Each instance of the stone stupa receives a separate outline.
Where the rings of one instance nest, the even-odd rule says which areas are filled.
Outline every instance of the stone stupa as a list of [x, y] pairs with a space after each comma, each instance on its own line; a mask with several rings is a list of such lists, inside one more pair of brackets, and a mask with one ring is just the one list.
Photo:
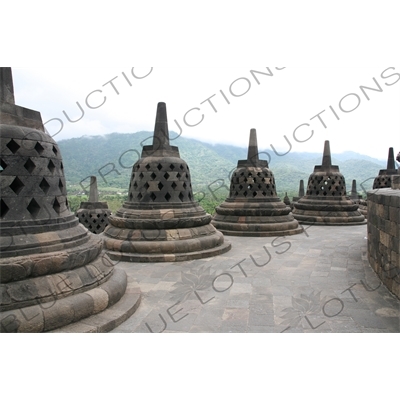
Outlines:
[[395, 164], [394, 150], [391, 146], [389, 149], [387, 168], [383, 170], [380, 170], [379, 175], [375, 178], [373, 186], [373, 189], [391, 188], [391, 184], [392, 178], [394, 175], [398, 175], [398, 171]]
[[86, 227], [89, 231], [95, 234], [101, 234], [105, 229], [108, 225], [108, 219], [111, 214], [111, 212], [108, 208], [107, 202], [100, 202], [99, 197], [97, 185], [97, 179], [95, 176], [91, 176], [91, 180], [90, 187], [89, 197], [88, 201], [81, 203], [79, 209], [76, 213], [80, 223]]
[[105, 246], [110, 257], [114, 260], [137, 262], [161, 262], [184, 261], [215, 256], [229, 251], [231, 247], [230, 243], [225, 243], [223, 234], [217, 231], [211, 223], [211, 218], [198, 203], [193, 196], [190, 172], [187, 163], [180, 158], [179, 148], [170, 145], [166, 106], [166, 103], [159, 103], [158, 107], [152, 146], [143, 146], [142, 157], [133, 167], [129, 191], [129, 199], [117, 213], [109, 217], [109, 224], [104, 233]]
[[124, 303], [124, 309], [110, 312], [113, 306], [126, 296], [127, 278], [125, 272], [114, 267], [110, 259], [102, 253], [103, 246], [102, 239], [88, 232], [69, 209], [63, 163], [59, 147], [51, 137], [45, 133], [40, 113], [15, 105], [11, 68], [1, 67], [0, 72], [0, 119], [1, 163], [0, 178], [1, 182], [0, 255], [1, 296], [0, 305], [0, 332], [40, 332], [51, 331], [71, 325], [76, 332], [110, 330], [133, 314], [140, 302], [140, 293], [128, 296], [129, 304]]
[[360, 213], [358, 204], [356, 204], [347, 196], [345, 178], [340, 172], [339, 167], [332, 164], [330, 144], [327, 140], [325, 143], [322, 165], [315, 166], [314, 173], [310, 175], [306, 195], [294, 203], [293, 215], [301, 224], [322, 225], [358, 225], [366, 223], [365, 217]]
[[293, 235], [303, 233], [302, 229], [291, 213], [291, 208], [282, 202], [277, 194], [274, 176], [267, 161], [259, 159], [256, 129], [251, 129], [250, 140], [247, 160], [239, 161], [237, 168], [233, 173], [231, 181], [230, 195], [221, 206], [217, 207], [213, 220], [214, 226], [226, 235], [240, 236], [271, 237]]
[[352, 188], [349, 198], [354, 201], [353, 202], [359, 206], [359, 210], [364, 217], [367, 218], [368, 210], [367, 202], [363, 199], [361, 195], [358, 194], [357, 187], [357, 181], [353, 180], [352, 184]]

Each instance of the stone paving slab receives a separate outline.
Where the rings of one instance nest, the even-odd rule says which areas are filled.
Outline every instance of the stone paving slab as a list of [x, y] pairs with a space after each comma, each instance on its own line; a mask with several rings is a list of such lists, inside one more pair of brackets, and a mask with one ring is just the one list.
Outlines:
[[112, 332], [118, 333], [181, 332], [200, 333], [334, 333], [400, 332], [400, 302], [381, 283], [367, 261], [367, 226], [317, 226], [309, 227], [306, 234], [281, 238], [262, 238], [228, 237], [233, 246], [230, 252], [220, 256], [202, 260], [157, 264], [119, 263], [118, 267], [125, 270], [130, 280], [138, 285], [142, 293], [142, 302], [135, 314]]

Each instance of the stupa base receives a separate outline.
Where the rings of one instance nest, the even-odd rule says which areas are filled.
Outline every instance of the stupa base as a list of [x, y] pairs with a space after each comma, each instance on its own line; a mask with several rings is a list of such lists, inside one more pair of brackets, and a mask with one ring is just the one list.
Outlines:
[[290, 229], [282, 230], [278, 229], [274, 230], [270, 225], [268, 228], [270, 230], [264, 230], [265, 227], [261, 226], [251, 226], [242, 224], [238, 224], [234, 227], [231, 223], [229, 227], [225, 227], [223, 224], [219, 223], [214, 226], [225, 235], [230, 236], [253, 237], [277, 237], [292, 236], [297, 234], [301, 234], [303, 231], [303, 227], [298, 227], [294, 229]]
[[114, 261], [125, 262], [139, 262], [143, 263], [158, 262], [182, 262], [200, 259], [213, 257], [221, 255], [231, 250], [231, 244], [228, 242], [224, 242], [224, 243], [214, 248], [208, 249], [185, 253], [157, 254], [129, 253], [124, 253], [115, 251], [111, 251], [107, 252], [108, 256]]
[[350, 217], [328, 217], [305, 215], [297, 215], [296, 213], [295, 217], [301, 225], [314, 225], [337, 226], [344, 226], [363, 225], [367, 224], [367, 220], [365, 219], [364, 215], [360, 215], [360, 217], [348, 218]]
[[[63, 329], [68, 329], [67, 325], [73, 324], [105, 311], [119, 302], [123, 297], [126, 292], [127, 286], [127, 277], [124, 271], [116, 269], [112, 275], [107, 281], [95, 288], [82, 293], [77, 294], [56, 300], [27, 307], [5, 311], [0, 313], [0, 331], [10, 333], [36, 333], [47, 332], [62, 328]], [[130, 310], [133, 313], [137, 308], [140, 295]], [[126, 318], [130, 316], [128, 311]], [[111, 320], [108, 322], [113, 325]], [[120, 323], [124, 322], [120, 319]]]

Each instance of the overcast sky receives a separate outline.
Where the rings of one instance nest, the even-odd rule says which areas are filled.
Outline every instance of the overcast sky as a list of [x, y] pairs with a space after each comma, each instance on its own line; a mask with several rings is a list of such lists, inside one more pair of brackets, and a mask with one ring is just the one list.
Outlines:
[[[128, 133], [153, 130], [157, 103], [162, 101], [167, 103], [170, 130], [180, 133], [185, 137], [213, 143], [225, 143], [246, 147], [251, 127], [257, 129], [260, 148], [286, 152], [292, 146], [292, 151], [309, 152], [322, 152], [324, 140], [331, 140], [331, 150], [337, 153], [351, 150], [381, 159], [387, 158], [388, 147], [394, 147], [396, 155], [400, 148], [400, 67], [377, 67], [330, 68], [318, 67], [218, 67], [214, 68], [168, 67], [62, 68], [13, 68], [15, 96], [18, 105], [40, 111], [48, 132], [58, 141], [74, 137], [109, 134], [113, 132]], [[376, 90], [362, 89], [362, 85]], [[81, 105], [83, 112], [78, 108], [77, 101]]]

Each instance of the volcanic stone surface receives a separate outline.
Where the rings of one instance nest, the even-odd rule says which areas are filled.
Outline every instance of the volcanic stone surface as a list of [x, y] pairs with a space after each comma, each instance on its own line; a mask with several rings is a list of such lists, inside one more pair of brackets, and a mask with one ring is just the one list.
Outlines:
[[274, 175], [269, 168], [268, 162], [259, 159], [256, 129], [252, 129], [250, 135], [250, 140], [247, 160], [239, 161], [237, 168], [232, 175], [230, 191], [230, 195], [222, 205], [216, 208], [216, 213], [213, 218], [213, 225], [226, 235], [241, 236], [256, 236], [261, 237], [295, 235], [303, 231], [291, 213], [291, 208], [282, 202], [277, 195]]
[[1, 162], [0, 179], [1, 183], [0, 254], [0, 299], [0, 332], [40, 332], [53, 330], [101, 312], [118, 302], [125, 292], [127, 284], [126, 274], [122, 271], [116, 275], [112, 261], [106, 255], [102, 255], [103, 244], [101, 239], [88, 232], [69, 209], [61, 153], [56, 143], [44, 130], [40, 113], [17, 106], [14, 102], [11, 68], [0, 68], [0, 123]]
[[211, 223], [211, 218], [198, 203], [193, 196], [190, 172], [188, 165], [180, 157], [178, 148], [170, 145], [166, 107], [165, 103], [159, 103], [158, 107], [153, 141], [153, 145], [143, 147], [142, 158], [133, 166], [129, 192], [129, 199], [117, 213], [109, 217], [109, 224], [104, 233], [105, 246], [112, 260], [148, 262], [183, 261], [208, 257], [221, 254], [227, 252], [231, 247], [230, 243], [225, 243], [223, 234], [217, 231]]
[[344, 176], [340, 172], [339, 167], [332, 165], [330, 146], [329, 141], [326, 141], [324, 151], [322, 165], [315, 167], [314, 173], [310, 176], [306, 195], [294, 204], [293, 216], [302, 224], [319, 225], [351, 225], [366, 224], [365, 218], [359, 210], [359, 206], [352, 201], [346, 194], [346, 185]]
[[108, 208], [107, 202], [100, 202], [99, 199], [97, 185], [97, 179], [94, 175], [91, 178], [89, 199], [88, 202], [82, 202], [79, 209], [76, 213], [80, 223], [86, 227], [89, 231], [95, 234], [99, 234], [103, 232], [108, 225], [108, 219], [111, 214], [111, 212]]

